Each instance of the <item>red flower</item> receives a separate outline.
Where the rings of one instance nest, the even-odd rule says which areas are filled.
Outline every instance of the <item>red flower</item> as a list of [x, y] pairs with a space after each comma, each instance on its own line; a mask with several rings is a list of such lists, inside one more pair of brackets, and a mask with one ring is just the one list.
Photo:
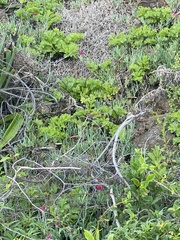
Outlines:
[[147, 50], [147, 53], [150, 54], [151, 52], [151, 50]]
[[96, 185], [96, 190], [100, 191], [101, 189], [102, 191], [102, 187], [103, 187], [100, 183], [99, 185]]
[[33, 15], [36, 16], [37, 14], [35, 11]]
[[55, 223], [56, 228], [58, 225], [59, 227], [59, 222], [57, 220]]
[[46, 236], [47, 239], [50, 239], [51, 237], [50, 233], [49, 235], [48, 233]]
[[44, 205], [39, 208], [43, 211], [45, 211], [45, 206]]
[[80, 49], [78, 53], [80, 56], [83, 55], [83, 51], [81, 50]]

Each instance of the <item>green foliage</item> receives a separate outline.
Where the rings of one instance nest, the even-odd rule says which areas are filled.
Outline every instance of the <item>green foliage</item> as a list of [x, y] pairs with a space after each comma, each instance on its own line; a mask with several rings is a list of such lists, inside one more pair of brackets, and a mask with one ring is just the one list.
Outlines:
[[[94, 109], [87, 109], [81, 110], [83, 109], [78, 109], [74, 114], [73, 116], [81, 120], [77, 122], [82, 124], [82, 126], [87, 126], [87, 124], [91, 126], [97, 127], [98, 126], [106, 130], [111, 136], [114, 135], [118, 128], [118, 125], [112, 122], [117, 120], [122, 117], [126, 114], [126, 111], [121, 107], [116, 105], [115, 108], [110, 107], [106, 106], [101, 106]], [[85, 122], [83, 122], [84, 118], [86, 118], [88, 117], [87, 121]]]
[[153, 10], [150, 8], [139, 7], [137, 15], [138, 19], [144, 24], [157, 26], [155, 25], [166, 25], [172, 18], [172, 14], [171, 9], [166, 7], [158, 8], [154, 8]]
[[[6, 116], [3, 120], [0, 121], [0, 126], [3, 126], [3, 128], [5, 128], [5, 132], [0, 134], [2, 134], [2, 136], [0, 140], [0, 150], [10, 142], [15, 136], [21, 127], [24, 121], [23, 117], [19, 114], [17, 113]], [[6, 126], [4, 127], [3, 125], [6, 124]]]
[[170, 85], [168, 88], [167, 86], [167, 91], [168, 97], [170, 108], [172, 112], [177, 111], [179, 109], [179, 105], [180, 91], [180, 86], [175, 84]]
[[84, 235], [86, 239], [87, 240], [95, 240], [95, 239], [90, 231], [86, 230], [84, 230]]
[[139, 27], [135, 27], [133, 26], [131, 30], [127, 35], [123, 33], [123, 32], [116, 36], [112, 34], [109, 39], [109, 45], [112, 46], [117, 46], [115, 45], [121, 46], [125, 45], [126, 46], [131, 46], [134, 48], [148, 46], [154, 46], [157, 44], [161, 44], [165, 47], [169, 46], [170, 43], [179, 37], [180, 33], [180, 23], [175, 23], [172, 27], [168, 28], [169, 27], [163, 27], [159, 30], [157, 30], [147, 25], [144, 25]]
[[[8, 49], [4, 52], [4, 45], [6, 37], [6, 34], [4, 34], [1, 41], [0, 48], [0, 52], [1, 56], [4, 55], [4, 59], [3, 57], [0, 61], [0, 90], [4, 88], [8, 88], [8, 86], [12, 78], [12, 74], [14, 73], [12, 66], [13, 61], [16, 50], [15, 46], [12, 51]], [[5, 99], [6, 95], [2, 91], [0, 99], [0, 104], [2, 100]]]
[[168, 172], [167, 168], [166, 159], [163, 155], [163, 150], [161, 149], [157, 146], [155, 146], [155, 148], [149, 153], [147, 157], [144, 157], [140, 151], [138, 150], [137, 149], [133, 157], [130, 162], [130, 164], [128, 167], [128, 171], [127, 175], [128, 179], [132, 181], [132, 183], [133, 183], [131, 187], [134, 192], [138, 197], [139, 201], [141, 202], [141, 206], [145, 206], [143, 205], [146, 204], [146, 208], [149, 201], [152, 205], [154, 201], [154, 207], [158, 207], [158, 205], [156, 205], [156, 201], [160, 201], [158, 199], [158, 195], [163, 191], [162, 188], [165, 183], [166, 187], [164, 191], [168, 188], [170, 192], [174, 193], [174, 189], [167, 182], [167, 185], [166, 182], [166, 175]]
[[49, 139], [50, 141], [55, 140], [55, 142], [61, 142], [63, 139], [68, 137], [68, 134], [66, 130], [67, 126], [67, 125], [71, 120], [72, 122], [72, 118], [70, 114], [63, 114], [59, 117], [57, 116], [50, 118], [48, 122], [47, 121], [47, 126], [44, 126], [44, 124], [42, 120], [39, 120], [37, 119], [33, 122], [37, 125], [38, 129], [38, 134], [40, 138], [44, 136], [46, 136], [48, 141]]
[[132, 76], [134, 80], [138, 82], [142, 82], [144, 76], [149, 70], [150, 72], [151, 66], [149, 62], [149, 57], [147, 56], [143, 56], [142, 59], [141, 59], [136, 63], [132, 64], [129, 66], [129, 70], [133, 71], [132, 72]]
[[78, 58], [78, 53], [79, 47], [77, 43], [80, 40], [84, 38], [84, 34], [80, 33], [71, 33], [67, 36], [63, 33], [57, 28], [49, 30], [50, 26], [52, 29], [52, 25], [61, 19], [61, 17], [57, 11], [61, 8], [61, 4], [57, 0], [51, 1], [47, 0], [45, 1], [39, 0], [37, 1], [29, 1], [24, 4], [22, 8], [16, 11], [16, 16], [21, 19], [17, 28], [17, 20], [9, 19], [8, 23], [4, 22], [2, 26], [3, 30], [10, 32], [18, 35], [18, 47], [22, 48], [31, 53], [40, 55], [39, 57], [49, 54], [51, 58], [52, 56], [57, 55], [60, 57], [73, 57]]
[[166, 118], [165, 122], [168, 127], [168, 129], [170, 132], [175, 134], [175, 137], [173, 139], [173, 143], [176, 144], [180, 145], [180, 110], [177, 111], [169, 114], [168, 114]]
[[173, 143], [177, 145], [179, 145], [180, 143], [180, 113], [179, 106], [180, 90], [180, 86], [174, 85], [173, 84], [167, 88], [167, 93], [168, 95], [170, 108], [171, 112], [169, 112], [166, 116], [166, 118], [164, 122], [164, 126], [165, 130], [167, 128], [170, 132], [174, 134], [175, 136], [173, 139]]
[[[0, 99], [0, 105], [4, 100], [8, 99], [8, 87], [10, 83], [13, 76], [14, 70], [12, 67], [12, 64], [16, 50], [15, 46], [12, 50], [7, 49], [4, 53], [4, 45], [6, 37], [6, 34], [4, 34], [0, 46], [0, 52], [1, 56], [4, 55], [4, 56], [5, 57], [0, 60], [0, 90], [1, 94]], [[23, 123], [24, 120], [21, 114], [17, 113], [15, 113], [4, 117], [1, 121], [0, 119], [0, 124], [2, 131], [0, 131], [1, 135], [0, 142], [0, 150], [10, 142], [15, 136], [21, 127]], [[5, 91], [2, 90], [6, 89], [5, 90]]]
[[[72, 115], [68, 114], [62, 114], [60, 117], [56, 116], [45, 120], [40, 120], [36, 119], [34, 122], [38, 128], [38, 138], [43, 139], [44, 143], [50, 141], [56, 143], [61, 143], [64, 139], [68, 139], [72, 135], [77, 134], [69, 129], [75, 129], [79, 127], [99, 127], [105, 130], [112, 136], [117, 130], [119, 121], [125, 116], [126, 110], [119, 104], [114, 103], [110, 106], [106, 105], [106, 101], [112, 101], [119, 89], [112, 84], [102, 81], [102, 80], [90, 78], [91, 79], [82, 78], [78, 79], [72, 78], [66, 78], [62, 81], [58, 80], [60, 87], [71, 95], [82, 107], [77, 109]], [[57, 96], [57, 90], [56, 93]], [[86, 119], [86, 121], [83, 120]]]
[[122, 45], [128, 46], [130, 45], [135, 48], [137, 47], [144, 46], [150, 44], [154, 45], [156, 42], [155, 38], [156, 34], [157, 34], [155, 30], [146, 25], [139, 27], [133, 27], [128, 35], [125, 35], [123, 32], [116, 36], [115, 35], [111, 35], [109, 39], [109, 45], [112, 46], [117, 46], [115, 45], [124, 46]]
[[[120, 117], [123, 117], [126, 113], [122, 106], [115, 104], [112, 106], [101, 105], [97, 104], [97, 101], [101, 102], [102, 101], [112, 100], [116, 93], [118, 92], [119, 88], [113, 86], [113, 84], [97, 79], [90, 78], [90, 79], [83, 78], [77, 79], [72, 78], [68, 78], [60, 82], [60, 86], [70, 94], [74, 98], [86, 108], [81, 109], [81, 108], [77, 109], [73, 116], [78, 119], [82, 119], [82, 126], [85, 117], [89, 116], [90, 125], [95, 126], [100, 126], [109, 131], [112, 136], [117, 129], [117, 125], [113, 123], [118, 121]], [[77, 123], [80, 124], [80, 122]]]
[[84, 230], [84, 235], [86, 239], [87, 240], [100, 240], [100, 233], [99, 228], [98, 226], [95, 230], [94, 234], [93, 234], [89, 231], [88, 230]]
[[8, 4], [8, 0], [0, 0], [0, 4], [4, 5]]
[[168, 210], [175, 219], [177, 216], [177, 219], [180, 219], [180, 200], [179, 199], [175, 201], [174, 202], [174, 203], [172, 207], [168, 208]]
[[49, 30], [45, 32], [43, 36], [41, 37], [41, 41], [39, 46], [38, 49], [39, 50], [41, 54], [45, 54], [49, 53], [52, 58], [55, 54], [61, 55], [63, 57], [73, 57], [77, 58], [79, 46], [78, 47], [77, 41], [83, 39], [84, 35], [85, 34], [76, 33], [72, 33], [67, 36], [60, 31], [59, 29], [55, 28], [53, 30]]
[[172, 68], [174, 70], [180, 70], [180, 52], [178, 52], [175, 56], [175, 60], [173, 65]]
[[[149, 70], [153, 71], [155, 69], [160, 65], [165, 65], [168, 67], [172, 66], [172, 62], [176, 61], [175, 66], [178, 65], [177, 60], [178, 62], [177, 52], [179, 48], [180, 26], [180, 22], [176, 21], [174, 23], [172, 26], [168, 25], [172, 17], [171, 9], [167, 8], [152, 8], [154, 9], [140, 7], [137, 12], [136, 16], [141, 23], [139, 27], [133, 26], [128, 33], [121, 32], [119, 35], [111, 34], [109, 38], [109, 45], [124, 50], [124, 52], [128, 54], [128, 57], [125, 55], [122, 57], [126, 66], [129, 70], [133, 70], [131, 73], [130, 80], [142, 83], [143, 81], [149, 73]], [[150, 55], [148, 59], [147, 53]], [[168, 54], [169, 51], [172, 54]]]
[[41, 1], [43, 0], [38, 0], [36, 1], [28, 1], [26, 2], [24, 7], [16, 11], [16, 15], [22, 19], [28, 19], [32, 21], [39, 22], [44, 23], [42, 24], [47, 24], [49, 28], [53, 23], [54, 23], [60, 20], [61, 20], [61, 16], [55, 12], [61, 8], [61, 4], [56, 0], [51, 1], [49, 0]]
[[91, 60], [87, 61], [87, 62], [86, 64], [89, 69], [93, 72], [96, 72], [98, 70], [104, 70], [109, 67], [111, 66], [111, 60], [109, 59], [103, 62], [104, 63], [99, 63], [99, 64], [94, 61], [89, 61]]
[[79, 102], [83, 103], [90, 102], [89, 98], [94, 99], [91, 101], [95, 102], [96, 99], [103, 100], [112, 99], [114, 95], [118, 92], [119, 88], [114, 86], [114, 85], [107, 82], [102, 81], [102, 80], [90, 78], [91, 79], [81, 78], [77, 79], [73, 78], [66, 78], [61, 82], [59, 82], [61, 87], [69, 93]]
[[27, 46], [31, 46], [29, 45], [35, 42], [35, 38], [34, 37], [30, 37], [26, 35], [21, 35], [19, 39], [21, 42], [22, 40], [22, 45]]
[[170, 239], [177, 240], [179, 239], [178, 227], [171, 222], [171, 221], [160, 219], [154, 220], [156, 219], [149, 219], [145, 221], [138, 221], [138, 219], [136, 219], [132, 221], [127, 221], [122, 227], [118, 228], [115, 234], [114, 240], [120, 240], [118, 239], [127, 240], [136, 240], [140, 239], [142, 240], [149, 239], [147, 240], [158, 239], [162, 239], [166, 240]]
[[[121, 132], [116, 155], [118, 167], [123, 176], [131, 187], [126, 189], [115, 172], [111, 161], [112, 151], [112, 145], [110, 145], [107, 152], [97, 161], [100, 155], [109, 141], [109, 137], [113, 135], [123, 120], [127, 112], [132, 109], [136, 101], [144, 91], [139, 86], [150, 81], [154, 71], [160, 65], [164, 65], [178, 71], [179, 61], [179, 19], [175, 20], [170, 28], [168, 24], [171, 18], [171, 10], [167, 8], [155, 9], [138, 8], [138, 18], [144, 26], [134, 27], [127, 33], [121, 33], [117, 36], [111, 37], [110, 45], [115, 47], [119, 56], [112, 54], [112, 58], [100, 63], [90, 60], [86, 64], [95, 78], [77, 78], [69, 77], [59, 80], [59, 86], [53, 81], [47, 93], [46, 101], [51, 101], [48, 93], [59, 100], [52, 106], [52, 112], [38, 113], [34, 116], [35, 120], [26, 124], [26, 137], [17, 143], [15, 147], [11, 146], [13, 153], [0, 156], [0, 164], [8, 163], [8, 177], [0, 165], [0, 184], [2, 201], [0, 205], [0, 234], [4, 240], [19, 239], [82, 239], [92, 240], [147, 239], [179, 239], [179, 184], [177, 177], [179, 160], [175, 152], [156, 146], [150, 151], [134, 149], [131, 142], [133, 125]], [[83, 38], [83, 34], [74, 33], [66, 35], [57, 28], [53, 29], [52, 26], [60, 17], [57, 12], [60, 8], [59, 1], [32, 1], [20, 0], [24, 8], [18, 10], [17, 15], [22, 18], [18, 30], [19, 38], [18, 43], [23, 49], [36, 48], [36, 53], [52, 57], [57, 54], [63, 57], [78, 57], [78, 48], [77, 42]], [[174, 143], [179, 145], [179, 124], [180, 120], [179, 103], [179, 86], [166, 86], [171, 110], [166, 116], [163, 131], [170, 130], [175, 136]], [[6, 116], [0, 122], [0, 150], [5, 147], [21, 127], [24, 120], [21, 114], [17, 113]], [[13, 52], [8, 51], [4, 53], [2, 44], [7, 36], [1, 39], [0, 52], [2, 57], [1, 66], [0, 91], [9, 86], [8, 73], [4, 78], [3, 71], [13, 73], [12, 66]], [[2, 21], [0, 25], [2, 32], [17, 33], [17, 21], [6, 23]], [[72, 109], [66, 113], [67, 108], [59, 106], [67, 95], [73, 103]], [[82, 167], [80, 171], [55, 168], [57, 166], [76, 166], [76, 162]], [[43, 97], [33, 88], [32, 92], [39, 101], [43, 101]], [[16, 177], [14, 170], [22, 166], [30, 166], [20, 170]], [[95, 186], [99, 181], [104, 185], [100, 191]], [[7, 94], [1, 95], [0, 103], [7, 99]], [[116, 204], [112, 206], [111, 196], [115, 198]], [[51, 169], [35, 169], [36, 166], [42, 168], [45, 166]], [[129, 88], [127, 80], [134, 81]], [[116, 220], [120, 221], [120, 227], [116, 227]], [[109, 189], [113, 189], [113, 195], [109, 194]], [[46, 74], [43, 78], [47, 84]], [[116, 209], [117, 217], [113, 216]], [[150, 91], [148, 87], [144, 90]], [[10, 180], [14, 178], [17, 182]]]

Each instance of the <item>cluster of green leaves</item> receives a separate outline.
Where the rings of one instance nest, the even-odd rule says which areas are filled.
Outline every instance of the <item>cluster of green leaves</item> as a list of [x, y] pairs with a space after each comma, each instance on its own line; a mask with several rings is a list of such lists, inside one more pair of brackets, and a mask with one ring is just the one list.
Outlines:
[[153, 11], [148, 11], [151, 9], [149, 8], [145, 8], [140, 6], [138, 11], [137, 16], [142, 23], [150, 25], [154, 25], [155, 27], [159, 24], [161, 25], [165, 25], [169, 23], [169, 22], [172, 18], [172, 12], [170, 8], [168, 7], [162, 7], [161, 9], [157, 8], [154, 8]]
[[157, 33], [155, 29], [150, 29], [152, 28], [147, 25], [142, 25], [144, 26], [138, 27], [133, 26], [131, 30], [128, 35], [123, 32], [116, 36], [113, 34], [110, 36], [109, 43], [110, 46], [114, 46], [118, 45], [121, 46], [125, 45], [127, 46], [131, 46], [135, 48], [145, 46], [149, 44], [153, 44], [152, 45], [156, 44], [156, 40], [155, 37]]
[[49, 27], [54, 23], [62, 19], [61, 18], [61, 17], [57, 11], [60, 10], [62, 5], [59, 1], [55, 0], [49, 1], [51, 0], [41, 1], [43, 0], [31, 1], [25, 1], [21, 0], [18, 2], [23, 3], [24, 8], [23, 6], [21, 9], [16, 10], [16, 16], [23, 20], [23, 19], [32, 21], [36, 22], [40, 22], [48, 26]]
[[[62, 80], [64, 81], [59, 81], [61, 87], [70, 94], [74, 98], [79, 102], [82, 103], [92, 103], [89, 105], [93, 105], [96, 100], [111, 100], [116, 94], [119, 90], [119, 88], [110, 83], [98, 79], [90, 78], [89, 79], [85, 78], [81, 78], [77, 79], [73, 78], [66, 78]], [[91, 101], [89, 100], [92, 99]]]
[[[164, 8], [166, 7], [152, 9], [148, 8], [139, 7], [137, 14], [137, 17], [140, 22], [140, 26], [133, 26], [129, 32], [127, 33], [122, 32], [118, 35], [112, 34], [109, 38], [109, 46], [113, 46], [117, 48], [123, 48], [126, 52], [130, 58], [123, 57], [127, 67], [131, 73], [131, 78], [133, 81], [142, 82], [149, 73], [155, 69], [160, 65], [164, 64], [168, 67], [171, 67], [179, 48], [180, 27], [180, 23], [178, 19], [174, 20], [174, 24], [172, 26], [169, 24], [173, 16], [170, 8]], [[171, 54], [167, 54], [168, 50]], [[169, 59], [168, 62], [167, 55]]]
[[133, 72], [132, 73], [131, 75], [134, 80], [140, 82], [142, 82], [144, 75], [148, 73], [147, 72], [151, 70], [151, 66], [149, 58], [149, 56], [145, 55], [146, 56], [142, 56], [139, 61], [138, 59], [136, 63], [133, 63], [129, 65], [129, 70]]
[[127, 188], [122, 199], [117, 207], [119, 214], [117, 218], [122, 223], [115, 233], [114, 239], [152, 239], [152, 236], [164, 239], [179, 239], [179, 227], [173, 221], [174, 216], [179, 214], [179, 209], [178, 202], [175, 197], [173, 203], [172, 199], [174, 194], [178, 194], [179, 188], [178, 183], [172, 184], [168, 181], [171, 181], [168, 175], [168, 159], [163, 152], [163, 149], [156, 145], [146, 156], [137, 148], [128, 165], [123, 166], [124, 175], [129, 182], [131, 182], [131, 189], [135, 195], [133, 195]]
[[[98, 227], [96, 228], [94, 233], [92, 233], [89, 231], [85, 229], [84, 231], [84, 235], [86, 240], [100, 240], [100, 231]], [[111, 233], [109, 235], [108, 233], [107, 240], [114, 240], [114, 235], [115, 234]]]
[[175, 70], [180, 70], [180, 52], [178, 52], [175, 56], [175, 60], [173, 66], [172, 64], [172, 69]]
[[[115, 83], [114, 74], [114, 65], [112, 57], [110, 60], [110, 58], [100, 63], [97, 61], [96, 61], [89, 59], [86, 63], [86, 65], [91, 72], [95, 78], [105, 81], [106, 81], [112, 84]], [[81, 60], [81, 57], [80, 58]]]
[[99, 70], [105, 71], [104, 70], [112, 65], [111, 62], [111, 61], [112, 60], [108, 59], [102, 63], [97, 63], [94, 61], [89, 61], [91, 60], [87, 61], [87, 62], [86, 64], [89, 69], [93, 72], [95, 72]]
[[62, 2], [55, 0], [51, 1], [47, 0], [43, 1], [42, 0], [32, 1], [23, 1], [23, 0], [19, 2], [22, 4], [22, 7], [15, 12], [19, 22], [20, 27], [16, 28], [15, 26], [16, 22], [13, 26], [13, 20], [7, 22], [7, 26], [8, 25], [11, 32], [15, 32], [18, 36], [18, 46], [21, 48], [26, 49], [26, 51], [33, 54], [37, 54], [44, 57], [44, 55], [52, 57], [55, 55], [59, 58], [64, 57], [77, 57], [79, 48], [77, 42], [85, 36], [81, 33], [72, 33], [66, 36], [64, 33], [57, 28], [53, 28], [53, 24], [61, 20], [60, 12], [62, 7]]
[[45, 122], [41, 120], [36, 119], [34, 122], [37, 126], [38, 128], [38, 135], [40, 139], [43, 137], [49, 141], [54, 141], [56, 144], [60, 142], [61, 143], [63, 139], [64, 139], [70, 136], [68, 135], [67, 131], [67, 127], [69, 122], [72, 122], [73, 119], [71, 115], [69, 114], [62, 114], [60, 117], [56, 116], [46, 120]]
[[0, 0], [0, 4], [5, 5], [8, 3], [8, 0]]
[[[163, 154], [163, 149], [162, 149], [158, 146], [156, 146], [153, 150], [153, 151], [149, 153], [147, 157], [144, 157], [140, 151], [141, 150], [136, 150], [136, 151], [130, 162], [128, 173], [126, 175], [133, 183], [131, 187], [131, 188], [138, 197], [138, 198], [141, 203], [141, 207], [143, 207], [149, 203], [154, 203], [154, 206], [159, 207], [160, 206], [156, 203], [160, 200], [157, 193], [162, 191], [162, 185], [165, 184], [167, 188], [166, 178], [166, 174], [168, 173], [167, 167], [166, 158]], [[171, 185], [169, 183], [169, 191], [172, 191], [172, 194], [174, 194], [174, 191]]]
[[169, 100], [170, 111], [166, 116], [166, 117], [165, 121], [163, 125], [164, 131], [168, 130], [167, 129], [173, 134], [174, 134], [173, 143], [179, 146], [180, 146], [180, 112], [179, 108], [180, 90], [180, 86], [176, 84], [172, 84], [167, 88], [167, 92]]
[[[119, 34], [116, 36], [113, 34], [110, 36], [109, 43], [110, 46], [118, 46], [116, 45], [123, 46], [121, 45], [131, 46], [134, 48], [159, 44], [159, 43], [166, 47], [170, 44], [171, 44], [173, 40], [178, 39], [180, 32], [180, 24], [178, 21], [171, 26], [170, 27], [166, 26], [166, 25], [171, 18], [169, 17], [172, 17], [171, 9], [167, 8], [160, 8], [156, 9], [144, 8], [140, 7], [137, 13], [137, 17], [140, 21], [142, 25], [138, 27], [134, 26], [132, 28], [128, 34], [126, 34], [123, 32]], [[154, 26], [151, 25], [152, 21], [156, 25]], [[156, 19], [158, 15], [159, 14], [158, 20]], [[146, 12], [144, 16], [144, 11]], [[166, 14], [168, 11], [168, 15]]]
[[58, 81], [62, 89], [69, 93], [76, 101], [76, 102], [82, 106], [81, 108], [77, 108], [75, 112], [72, 115], [68, 114], [62, 114], [60, 117], [56, 116], [45, 120], [34, 120], [38, 127], [38, 133], [39, 137], [46, 136], [47, 141], [62, 142], [63, 139], [70, 137], [67, 130], [70, 123], [75, 125], [74, 127], [76, 130], [76, 126], [98, 126], [108, 131], [112, 136], [118, 128], [118, 123], [121, 118], [125, 116], [126, 110], [120, 105], [114, 103], [109, 106], [105, 103], [108, 101], [112, 101], [114, 97], [117, 93], [120, 88], [113, 86], [113, 84], [97, 79], [89, 78], [91, 79], [82, 78], [78, 79], [72, 78], [66, 78], [62, 81]]
[[41, 38], [41, 41], [39, 46], [38, 49], [42, 54], [50, 54], [50, 57], [53, 57], [55, 54], [62, 55], [62, 57], [77, 57], [78, 55], [78, 51], [79, 47], [77, 43], [79, 40], [83, 39], [84, 35], [85, 34], [79, 33], [71, 33], [68, 35], [67, 36], [60, 31], [59, 29], [55, 28], [52, 30], [47, 30]]
[[168, 129], [171, 133], [175, 134], [175, 138], [174, 136], [173, 141], [174, 144], [178, 144], [180, 147], [180, 110], [173, 112], [166, 117], [166, 124], [168, 125]]
[[170, 239], [177, 240], [179, 239], [178, 228], [173, 222], [167, 220], [163, 220], [163, 217], [159, 218], [155, 217], [155, 219], [149, 219], [145, 221], [144, 222], [142, 217], [142, 221], [137, 220], [139, 219], [134, 219], [130, 221], [127, 221], [123, 226], [118, 229], [114, 235], [115, 235], [114, 240], [122, 239], [123, 240], [127, 240], [134, 239], [132, 240], [141, 239], [146, 239], [150, 240], [155, 239], [158, 237], [160, 239]]
[[[109, 234], [113, 239], [152, 239], [152, 236], [164, 239], [179, 239], [179, 220], [175, 223], [173, 219], [178, 216], [180, 212], [179, 201], [174, 196], [174, 201], [172, 200], [175, 193], [178, 197], [179, 188], [178, 183], [174, 184], [169, 183], [170, 179], [168, 175], [168, 159], [163, 152], [163, 149], [156, 145], [149, 153], [145, 154], [136, 149], [135, 153], [131, 158], [130, 162], [123, 165], [121, 164], [123, 175], [126, 176], [126, 180], [130, 183], [131, 190], [126, 188], [124, 192], [120, 197], [116, 196], [117, 205], [112, 209], [117, 210], [118, 214], [116, 218], [120, 222], [121, 226], [111, 231]], [[100, 216], [96, 229], [89, 231], [85, 231], [84, 236], [85, 234], [86, 239], [96, 239], [95, 237], [101, 235], [101, 220], [104, 219], [108, 220], [107, 212], [112, 210], [111, 207]]]
[[167, 89], [167, 93], [169, 101], [170, 109], [173, 113], [173, 111], [177, 111], [179, 109], [179, 105], [180, 91], [180, 86], [176, 84], [171, 84]]

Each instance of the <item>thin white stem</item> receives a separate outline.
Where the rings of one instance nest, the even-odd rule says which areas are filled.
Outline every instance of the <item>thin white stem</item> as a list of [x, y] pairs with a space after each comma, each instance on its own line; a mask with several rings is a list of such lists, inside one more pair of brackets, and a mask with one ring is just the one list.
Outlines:
[[[115, 134], [113, 138], [114, 138], [114, 141], [112, 153], [112, 158], [113, 162], [116, 172], [119, 176], [120, 178], [126, 186], [130, 189], [130, 185], [129, 184], [126, 180], [122, 175], [120, 171], [119, 172], [119, 168], [116, 161], [116, 154], [117, 144], [120, 132], [122, 131], [122, 129], [135, 119], [144, 114], [146, 112], [142, 112], [136, 115], [132, 115], [128, 116], [125, 120], [120, 126]], [[136, 198], [138, 197], [134, 194], [134, 195]]]
[[[121, 226], [118, 219], [117, 220], [118, 214], [117, 210], [113, 209], [113, 212], [115, 220], [117, 227], [120, 227]], [[110, 192], [110, 196], [112, 200], [113, 204], [113, 208], [116, 207], [116, 203], [115, 198], [113, 193], [113, 189], [111, 187]]]

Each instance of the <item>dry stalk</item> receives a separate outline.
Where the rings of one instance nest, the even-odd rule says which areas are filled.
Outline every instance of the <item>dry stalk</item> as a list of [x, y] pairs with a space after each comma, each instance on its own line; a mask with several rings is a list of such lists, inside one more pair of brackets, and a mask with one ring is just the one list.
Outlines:
[[[114, 141], [112, 153], [112, 158], [114, 167], [116, 171], [116, 172], [120, 178], [120, 180], [124, 183], [127, 188], [131, 189], [131, 188], [129, 184], [126, 180], [122, 175], [117, 164], [116, 159], [116, 154], [117, 146], [119, 135], [125, 126], [126, 126], [134, 120], [140, 116], [141, 116], [146, 112], [140, 112], [140, 113], [135, 115], [131, 114], [130, 114], [120, 126], [114, 136]], [[133, 193], [134, 197], [137, 199], [139, 198]]]
[[[117, 227], [120, 227], [121, 226], [118, 219], [117, 220], [118, 214], [117, 210], [113, 210], [114, 217]], [[112, 200], [113, 204], [113, 207], [116, 207], [116, 203], [115, 198], [113, 193], [113, 189], [111, 187], [110, 192], [110, 196]]]

